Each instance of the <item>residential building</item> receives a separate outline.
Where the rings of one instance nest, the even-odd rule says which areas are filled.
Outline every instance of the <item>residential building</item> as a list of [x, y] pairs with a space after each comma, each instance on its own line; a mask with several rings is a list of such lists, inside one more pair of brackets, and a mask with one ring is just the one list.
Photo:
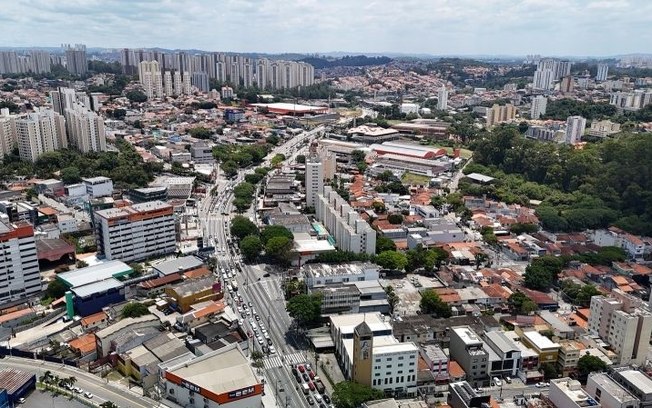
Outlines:
[[652, 314], [647, 305], [638, 299], [614, 289], [613, 293], [616, 297], [609, 298], [602, 296], [594, 296], [591, 300], [590, 313], [588, 323], [588, 330], [590, 334], [597, 335], [610, 345], [612, 350], [619, 356], [616, 364], [622, 365], [631, 364], [641, 365], [645, 363], [646, 355], [652, 332]]
[[567, 118], [565, 139], [565, 143], [573, 145], [580, 142], [585, 130], [586, 126], [586, 119], [580, 116], [572, 116]]
[[64, 115], [66, 110], [73, 107], [78, 101], [76, 92], [73, 88], [59, 87], [56, 90], [50, 91], [50, 96], [53, 108], [54, 111], [59, 114]]
[[213, 155], [213, 145], [205, 142], [198, 142], [192, 144], [190, 150], [192, 161], [197, 164], [211, 164], [215, 163], [215, 159]]
[[652, 379], [643, 372], [633, 368], [627, 367], [621, 367], [619, 368], [615, 368], [611, 376], [611, 378], [620, 384], [624, 388], [637, 398], [640, 402], [640, 408], [648, 408], [652, 407]]
[[155, 61], [143, 61], [139, 63], [139, 81], [143, 87], [148, 99], [164, 97], [163, 78], [159, 62], [154, 60]]
[[637, 89], [630, 92], [616, 92], [610, 95], [610, 104], [615, 106], [622, 111], [636, 111], [652, 103], [652, 90]]
[[65, 126], [65, 120], [63, 116], [51, 110], [40, 110], [15, 119], [15, 139], [18, 145], [19, 153], [22, 160], [34, 162], [41, 154], [68, 147], [68, 141]]
[[164, 368], [162, 374], [165, 397], [181, 406], [191, 406], [209, 408], [245, 408], [262, 406], [262, 396], [264, 387], [248, 359], [237, 344], [231, 344], [204, 355], [195, 357], [171, 366]]
[[447, 400], [447, 404], [452, 408], [465, 408], [488, 407], [490, 406], [491, 399], [490, 395], [482, 392], [478, 392], [466, 381], [462, 381], [458, 382], [454, 382], [449, 384]]
[[37, 50], [30, 50], [29, 55], [30, 71], [36, 74], [50, 73], [51, 68], [51, 64], [50, 55], [47, 51]]
[[450, 358], [458, 363], [466, 373], [468, 382], [475, 387], [483, 387], [489, 385], [489, 374], [490, 370], [489, 361], [489, 353], [485, 350], [483, 340], [468, 326], [451, 327], [450, 334]]
[[165, 70], [163, 79], [164, 93], [167, 96], [173, 96], [175, 95], [173, 82], [172, 75], [171, 71], [166, 71]]
[[537, 69], [534, 74], [533, 81], [533, 89], [538, 90], [553, 90], [554, 78], [555, 75], [552, 69]]
[[200, 91], [205, 93], [209, 91], [209, 80], [207, 72], [193, 72], [191, 79], [191, 84], [195, 87]]
[[599, 63], [597, 69], [596, 81], [602, 82], [607, 80], [609, 67], [608, 65], [604, 63]]
[[104, 120], [101, 116], [82, 105], [77, 103], [73, 107], [65, 109], [65, 114], [70, 144], [83, 153], [94, 151], [98, 152], [106, 150], [106, 137], [105, 133]]
[[184, 71], [183, 73], [181, 94], [186, 95], [190, 95], [192, 94], [191, 89], [191, 77], [189, 72], [188, 71]]
[[305, 177], [306, 199], [306, 206], [309, 207], [316, 208], [318, 196], [323, 190], [324, 184], [324, 166], [320, 158], [313, 149], [317, 146], [313, 144], [311, 147], [311, 154], [306, 158], [305, 167]]
[[442, 111], [447, 109], [448, 107], [448, 91], [444, 85], [442, 85], [438, 92], [437, 97], [438, 95], [437, 109]]
[[[105, 328], [95, 332], [95, 336], [97, 349], [97, 356], [100, 358], [108, 355], [112, 352], [122, 352], [124, 347], [133, 347], [159, 335], [161, 322], [157, 316], [152, 314], [149, 314], [135, 318], [124, 318], [113, 324]], [[122, 342], [129, 338], [133, 338], [134, 333], [138, 339], [128, 344]]]
[[538, 355], [539, 364], [543, 364], [550, 363], [555, 364], [558, 359], [560, 344], [554, 342], [536, 331], [526, 331], [522, 333], [521, 340], [525, 345], [535, 351]]
[[223, 86], [221, 89], [221, 98], [223, 99], [232, 98], [234, 97], [234, 93], [233, 88], [232, 88], [228, 86]]
[[95, 211], [95, 223], [98, 254], [109, 260], [116, 259], [128, 262], [137, 261], [176, 252], [176, 243], [175, 220], [173, 212], [173, 206], [159, 201], [135, 204], [130, 207], [113, 208]]
[[13, 73], [23, 73], [19, 68], [18, 58], [18, 54], [14, 51], [0, 51], [0, 74]]
[[633, 395], [605, 373], [590, 373], [586, 386], [586, 392], [603, 408], [638, 408], [641, 402]]
[[3, 108], [0, 112], [0, 155], [3, 157], [8, 154], [13, 150], [16, 145], [16, 137], [15, 124], [14, 117], [9, 115], [9, 111], [7, 108]]
[[31, 224], [25, 221], [20, 221], [12, 223], [0, 218], [0, 303], [11, 301], [22, 298], [27, 299], [40, 294], [42, 288], [39, 265], [37, 257], [34, 230]]
[[581, 349], [576, 341], [570, 340], [560, 341], [560, 346], [557, 364], [559, 373], [563, 376], [568, 376], [575, 373], [577, 370], [577, 366], [580, 356]]
[[66, 68], [71, 74], [78, 75], [84, 75], [88, 72], [88, 67], [86, 50], [86, 46], [82, 44], [77, 44], [72, 48], [69, 43], [68, 45], [61, 45], [64, 50], [66, 59]]
[[329, 186], [325, 186], [322, 193], [318, 195], [315, 208], [318, 221], [322, 222], [329, 232], [331, 236], [335, 241], [335, 246], [344, 251], [348, 251], [356, 253], [374, 254], [376, 242], [376, 231], [364, 220], [360, 216], [340, 195]]
[[516, 108], [511, 104], [501, 105], [495, 104], [487, 110], [486, 121], [486, 126], [491, 127], [497, 124], [514, 121], [516, 113]]
[[547, 102], [547, 98], [542, 95], [538, 95], [532, 99], [530, 115], [531, 119], [538, 119], [542, 117], [546, 112]]
[[525, 134], [526, 137], [538, 140], [545, 141], [555, 141], [561, 138], [565, 137], [565, 132], [561, 131], [557, 129], [540, 126], [529, 126]]
[[103, 197], [111, 197], [113, 193], [113, 183], [111, 179], [107, 177], [101, 176], [98, 176], [90, 178], [83, 178], [82, 181], [86, 189], [86, 193], [89, 197], [93, 199]]
[[572, 76], [568, 75], [568, 76], [563, 77], [560, 83], [560, 92], [565, 93], [569, 93], [573, 92], [575, 83]]
[[588, 134], [592, 136], [604, 138], [613, 134], [620, 132], [620, 123], [611, 122], [610, 120], [603, 120], [599, 121], [595, 120], [591, 122], [591, 125]]
[[555, 407], [562, 408], [584, 408], [588, 406], [596, 407], [600, 406], [587, 392], [583, 390], [580, 382], [566, 377], [551, 380], [548, 397]]

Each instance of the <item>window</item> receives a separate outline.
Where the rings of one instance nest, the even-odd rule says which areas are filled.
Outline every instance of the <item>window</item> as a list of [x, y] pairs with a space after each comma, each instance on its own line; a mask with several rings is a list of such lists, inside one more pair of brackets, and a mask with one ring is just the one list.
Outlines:
[[174, 395], [174, 389], [172, 388], [169, 389], [169, 394]]

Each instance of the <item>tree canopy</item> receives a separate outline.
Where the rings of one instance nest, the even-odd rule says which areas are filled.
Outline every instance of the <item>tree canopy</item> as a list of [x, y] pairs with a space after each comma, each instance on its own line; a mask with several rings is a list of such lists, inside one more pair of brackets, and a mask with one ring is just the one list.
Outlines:
[[321, 315], [321, 296], [315, 293], [313, 294], [300, 294], [289, 299], [286, 308], [290, 316], [297, 321], [298, 324], [302, 326], [312, 325], [318, 321]]
[[509, 297], [508, 302], [513, 313], [518, 314], [528, 315], [538, 309], [537, 304], [524, 294], [521, 292], [515, 292]]
[[137, 90], [133, 90], [128, 92], [127, 91], [126, 97], [130, 100], [128, 101], [140, 103], [147, 101], [147, 96], [144, 92]]
[[437, 293], [433, 290], [427, 290], [421, 293], [422, 297], [420, 303], [420, 308], [422, 313], [435, 315], [436, 317], [443, 318], [447, 318], [451, 317], [452, 313], [451, 307], [447, 303], [443, 302]]
[[148, 309], [143, 303], [133, 302], [128, 304], [123, 308], [122, 313], [122, 318], [127, 318], [131, 317], [134, 318], [146, 315], [150, 313]]
[[364, 402], [381, 399], [385, 396], [382, 391], [372, 388], [368, 386], [351, 381], [346, 381], [335, 384], [332, 396], [333, 402], [337, 408], [359, 408]]
[[213, 134], [213, 132], [205, 127], [200, 126], [198, 127], [194, 127], [189, 129], [188, 132], [192, 137], [199, 139], [210, 139]]
[[599, 358], [595, 356], [589, 355], [588, 354], [580, 357], [578, 361], [577, 367], [578, 371], [578, 379], [581, 383], [586, 384], [587, 380], [589, 374], [593, 372], [601, 372], [605, 371], [607, 367], [606, 363]]
[[259, 231], [256, 225], [252, 221], [247, 218], [243, 216], [237, 215], [232, 218], [231, 222], [230, 231], [231, 235], [235, 236], [240, 239], [244, 238], [251, 235], [257, 235]]
[[408, 263], [406, 255], [401, 252], [394, 250], [387, 250], [377, 255], [375, 262], [380, 266], [385, 269], [396, 270], [400, 271], [404, 270]]
[[565, 265], [564, 259], [555, 256], [546, 255], [534, 259], [526, 268], [524, 275], [524, 283], [527, 288], [542, 291], [548, 291], [557, 281], [558, 275]]
[[246, 261], [254, 261], [259, 255], [263, 248], [262, 243], [260, 239], [257, 235], [248, 235], [240, 241], [239, 246], [241, 253]]

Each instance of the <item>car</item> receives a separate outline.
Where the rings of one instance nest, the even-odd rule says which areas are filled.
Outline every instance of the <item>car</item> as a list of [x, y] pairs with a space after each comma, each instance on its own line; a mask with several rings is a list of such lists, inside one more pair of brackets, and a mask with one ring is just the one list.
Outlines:
[[311, 371], [312, 369], [311, 365], [308, 363], [306, 363], [305, 366], [306, 371]]
[[493, 383], [497, 386], [500, 387], [502, 386], [502, 382], [498, 377], [494, 377], [493, 379]]
[[331, 403], [331, 399], [330, 398], [327, 394], [323, 394], [323, 396], [322, 397], [325, 403], [329, 404]]
[[25, 398], [19, 398], [18, 401], [19, 404], [21, 404], [25, 402], [26, 401]]
[[258, 321], [260, 321], [260, 317], [257, 313], [255, 316], [255, 319]]
[[511, 377], [507, 376], [508, 377], [504, 377], [505, 382], [509, 384], [513, 383], [512, 382], [512, 381]]
[[303, 364], [299, 364], [298, 366], [297, 364], [297, 368], [300, 373], [304, 373], [305, 371], [305, 366]]
[[93, 394], [89, 392], [86, 392], [83, 394], [86, 398], [91, 399], [93, 398]]
[[315, 375], [313, 371], [309, 371], [311, 372], [308, 372], [310, 378], [313, 379], [314, 379]]
[[326, 404], [322, 402], [322, 403], [319, 404], [319, 408], [328, 408]]
[[275, 348], [272, 344], [271, 346], [270, 344], [269, 349], [270, 354], [275, 354], [276, 352]]
[[269, 346], [270, 344], [270, 347], [273, 343], [271, 339], [269, 338], [266, 339]]
[[308, 387], [309, 387], [311, 391], [314, 391], [315, 390], [315, 386], [313, 382], [312, 381], [308, 381]]
[[541, 384], [543, 384], [543, 387], [550, 387], [550, 383], [549, 382], [545, 382]]
[[304, 372], [302, 375], [302, 377], [304, 380], [305, 381], [309, 381], [310, 379], [307, 373]]
[[248, 306], [250, 307], [254, 307], [253, 306], [252, 302], [248, 302]]
[[294, 366], [293, 368], [292, 366], [291, 371], [294, 376], [297, 376], [298, 375], [298, 371], [297, 370]]
[[535, 387], [540, 388], [542, 388], [544, 385], [545, 384], [541, 382], [537, 382], [535, 385]]
[[320, 394], [316, 393], [314, 395], [315, 401], [319, 402], [319, 404], [322, 400], [322, 396]]
[[309, 404], [310, 405], [314, 405], [314, 400], [309, 394], [307, 397], [307, 401]]
[[243, 326], [244, 325], [244, 321], [243, 319], [239, 319], [238, 322], [239, 326]]
[[303, 383], [302, 382], [302, 378], [298, 375], [294, 377], [296, 378], [296, 379], [299, 384]]
[[82, 389], [78, 387], [74, 387], [73, 390], [76, 393], [80, 394], [84, 391]]

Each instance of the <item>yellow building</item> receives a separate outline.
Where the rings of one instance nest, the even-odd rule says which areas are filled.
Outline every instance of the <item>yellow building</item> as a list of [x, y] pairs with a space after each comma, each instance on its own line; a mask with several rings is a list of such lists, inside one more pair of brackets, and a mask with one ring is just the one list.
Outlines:
[[536, 352], [539, 356], [539, 365], [547, 363], [556, 364], [559, 356], [560, 344], [553, 342], [548, 338], [535, 331], [524, 331], [521, 337], [521, 341], [528, 347]]
[[580, 357], [580, 353], [583, 348], [578, 342], [570, 340], [562, 340], [560, 344], [559, 354], [557, 364], [559, 373], [564, 377], [576, 372], [578, 361]]
[[223, 297], [223, 292], [220, 283], [211, 277], [201, 279], [189, 280], [179, 285], [172, 287], [165, 288], [165, 293], [173, 299], [181, 313], [186, 313], [191, 309], [191, 305], [201, 302], [218, 300]]

